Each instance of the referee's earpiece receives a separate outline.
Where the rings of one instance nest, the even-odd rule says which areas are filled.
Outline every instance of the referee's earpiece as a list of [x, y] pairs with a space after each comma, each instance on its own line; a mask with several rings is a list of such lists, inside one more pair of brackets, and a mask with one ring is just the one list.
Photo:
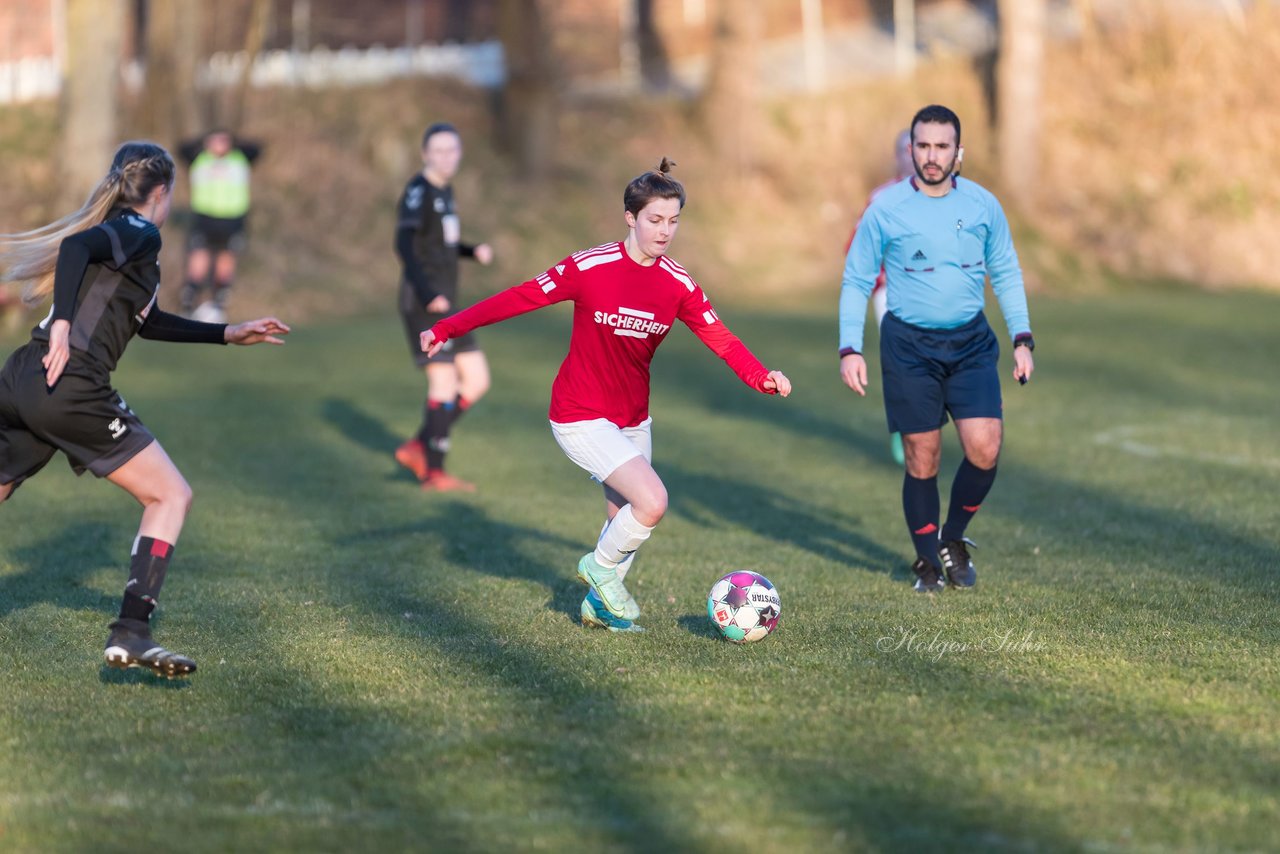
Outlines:
[[963, 145], [958, 150], [956, 159], [957, 165], [963, 161], [964, 151]]

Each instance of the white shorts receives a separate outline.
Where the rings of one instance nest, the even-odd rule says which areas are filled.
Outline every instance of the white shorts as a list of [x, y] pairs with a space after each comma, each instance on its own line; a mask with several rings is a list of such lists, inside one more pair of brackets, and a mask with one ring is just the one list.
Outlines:
[[602, 483], [621, 465], [638, 456], [642, 456], [648, 461], [652, 461], [651, 417], [635, 427], [619, 428], [607, 419], [599, 419], [567, 423], [550, 422], [553, 435], [557, 443], [570, 460], [591, 474], [593, 478]]

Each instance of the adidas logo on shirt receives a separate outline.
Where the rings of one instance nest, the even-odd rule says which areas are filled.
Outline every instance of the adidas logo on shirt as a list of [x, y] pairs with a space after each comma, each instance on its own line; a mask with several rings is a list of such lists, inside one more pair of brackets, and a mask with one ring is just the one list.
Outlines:
[[925, 254], [921, 249], [917, 249], [911, 259], [913, 261], [918, 261], [927, 260], [927, 256]]

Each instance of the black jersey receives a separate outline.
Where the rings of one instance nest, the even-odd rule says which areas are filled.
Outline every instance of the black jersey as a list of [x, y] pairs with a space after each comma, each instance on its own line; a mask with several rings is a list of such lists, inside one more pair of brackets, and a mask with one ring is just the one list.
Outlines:
[[[156, 225], [131, 209], [114, 210], [103, 223], [66, 239], [60, 252], [54, 294], [54, 303], [48, 315], [32, 332], [32, 339], [48, 342], [49, 326], [55, 319], [70, 320], [71, 368], [79, 366], [94, 373], [113, 370], [130, 339], [139, 331], [154, 305], [160, 282], [159, 253], [162, 241]], [[83, 275], [72, 281], [65, 271], [85, 264]]]
[[471, 257], [474, 253], [474, 247], [461, 243], [459, 222], [451, 186], [436, 187], [419, 174], [408, 182], [398, 207], [396, 248], [403, 264], [403, 280], [423, 306], [437, 295], [442, 295], [456, 303], [458, 280], [459, 257]]

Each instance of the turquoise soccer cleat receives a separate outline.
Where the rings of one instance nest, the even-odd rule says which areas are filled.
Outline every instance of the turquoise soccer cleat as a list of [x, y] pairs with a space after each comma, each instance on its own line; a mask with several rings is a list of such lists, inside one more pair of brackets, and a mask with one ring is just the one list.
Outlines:
[[639, 607], [617, 574], [616, 569], [603, 567], [594, 558], [594, 552], [589, 552], [581, 558], [577, 570], [578, 578], [595, 592], [609, 613], [616, 617], [629, 621], [637, 619], [641, 613]]
[[644, 628], [631, 621], [615, 617], [605, 607], [594, 591], [590, 591], [583, 601], [580, 609], [582, 625], [591, 628], [602, 628], [612, 632], [625, 633], [636, 633], [643, 632]]

